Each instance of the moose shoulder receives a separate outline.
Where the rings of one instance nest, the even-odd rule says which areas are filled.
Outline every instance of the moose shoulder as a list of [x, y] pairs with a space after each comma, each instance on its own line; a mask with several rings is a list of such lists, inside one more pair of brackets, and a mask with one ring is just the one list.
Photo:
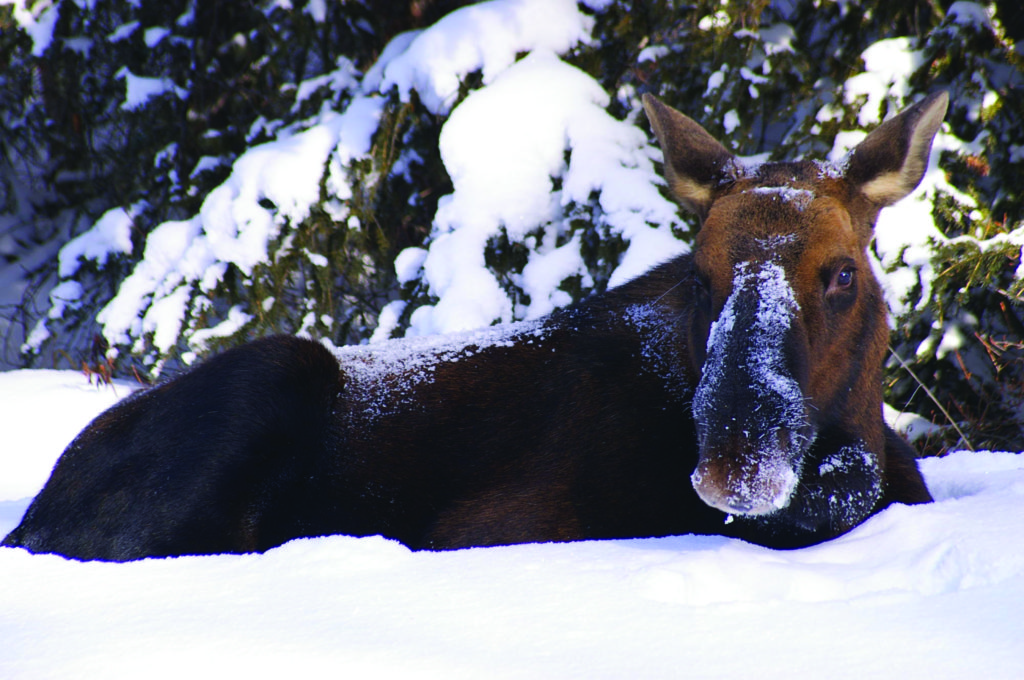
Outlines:
[[4, 544], [81, 559], [128, 560], [156, 556], [265, 550], [299, 536], [384, 534], [415, 548], [439, 549], [527, 542], [719, 532], [775, 547], [803, 546], [839, 535], [892, 502], [917, 503], [931, 500], [910, 449], [882, 421], [881, 366], [887, 342], [885, 307], [866, 254], [879, 210], [907, 195], [921, 180], [948, 98], [939, 92], [876, 128], [840, 165], [811, 161], [745, 166], [691, 119], [647, 95], [644, 105], [665, 155], [665, 176], [674, 195], [702, 223], [692, 251], [616, 288], [540, 320], [439, 339], [413, 339], [330, 352], [317, 342], [282, 336], [267, 338], [213, 357], [190, 372], [125, 401], [99, 416], [65, 451], [45, 486]]

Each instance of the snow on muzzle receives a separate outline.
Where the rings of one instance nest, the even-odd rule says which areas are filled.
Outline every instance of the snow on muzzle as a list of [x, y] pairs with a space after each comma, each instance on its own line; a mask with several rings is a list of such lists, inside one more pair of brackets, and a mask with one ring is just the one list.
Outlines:
[[705, 503], [732, 515], [763, 515], [785, 508], [798, 484], [802, 459], [813, 437], [799, 380], [799, 349], [805, 342], [800, 330], [793, 325], [800, 307], [781, 267], [771, 262], [745, 262], [735, 266], [732, 293], [710, 330], [702, 376], [695, 393], [693, 407], [700, 450], [699, 462], [691, 478], [694, 488]]

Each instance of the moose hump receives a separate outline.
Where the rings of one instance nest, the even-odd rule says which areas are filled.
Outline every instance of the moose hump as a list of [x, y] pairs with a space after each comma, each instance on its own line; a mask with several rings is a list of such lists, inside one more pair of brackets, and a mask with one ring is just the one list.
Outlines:
[[882, 420], [881, 367], [887, 341], [886, 309], [865, 252], [881, 209], [905, 197], [919, 182], [948, 102], [937, 92], [879, 126], [838, 165], [806, 161], [744, 165], [694, 121], [648, 94], [643, 102], [664, 154], [664, 173], [672, 194], [701, 223], [692, 252], [539, 321], [427, 341], [415, 339], [333, 353], [314, 341], [277, 335], [224, 352], [180, 376], [118, 404], [91, 423], [64, 452], [45, 486], [3, 544], [80, 559], [129, 560], [155, 556], [262, 551], [302, 536], [383, 534], [418, 549], [692, 533], [721, 533], [776, 547], [799, 547], [838, 536], [892, 502], [917, 503], [930, 500], [912, 451]]

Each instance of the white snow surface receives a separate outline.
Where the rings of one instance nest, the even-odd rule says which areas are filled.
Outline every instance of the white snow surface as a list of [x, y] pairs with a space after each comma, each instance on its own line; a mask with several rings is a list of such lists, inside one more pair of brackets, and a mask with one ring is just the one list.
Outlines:
[[[316, 677], [443, 678], [741, 678], [1018, 678], [1024, 662], [1024, 454], [967, 452], [921, 462], [936, 504], [889, 509], [837, 540], [798, 551], [775, 551], [715, 536], [529, 545], [438, 553], [414, 552], [383, 538], [333, 537], [295, 541], [261, 555], [233, 555], [152, 560], [126, 564], [80, 563], [3, 548], [0, 558], [0, 677], [10, 680], [49, 678]], [[74, 371], [18, 371], [0, 374], [0, 533], [12, 528], [61, 450], [87, 419], [129, 392], [126, 385], [98, 389]]]
[[575, 45], [589, 40], [593, 19], [580, 11], [575, 0], [494, 0], [460, 9], [449, 14], [430, 27], [401, 39], [404, 50], [400, 55], [381, 64], [381, 68], [367, 79], [367, 86], [377, 86], [383, 93], [395, 86], [405, 101], [414, 89], [426, 107], [437, 115], [448, 113], [457, 96], [461, 81], [470, 73], [480, 70], [485, 85], [514, 63], [519, 53], [541, 50], [563, 53]]
[[33, 42], [32, 54], [37, 57], [42, 55], [52, 42], [54, 28], [58, 18], [59, 2], [46, 1], [33, 3], [28, 0], [0, 0], [0, 6], [11, 5], [14, 20], [25, 30]]
[[133, 224], [132, 214], [122, 208], [114, 208], [104, 213], [90, 230], [67, 242], [61, 249], [59, 255], [59, 274], [63, 279], [71, 276], [80, 266], [79, 258], [94, 261], [101, 267], [106, 264], [108, 257], [113, 254], [130, 254], [132, 250], [131, 231]]
[[125, 100], [121, 107], [129, 110], [143, 107], [149, 99], [160, 96], [169, 92], [176, 94], [180, 98], [187, 98], [187, 93], [176, 86], [171, 78], [158, 78], [139, 76], [133, 73], [127, 67], [123, 67], [114, 75], [119, 79], [124, 79], [126, 88]]

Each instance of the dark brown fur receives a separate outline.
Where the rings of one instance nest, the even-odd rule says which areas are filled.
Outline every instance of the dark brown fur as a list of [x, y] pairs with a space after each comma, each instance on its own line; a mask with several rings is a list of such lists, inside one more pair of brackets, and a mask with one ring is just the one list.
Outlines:
[[[387, 361], [371, 376], [366, 369], [375, 359], [364, 351], [335, 356], [316, 342], [281, 336], [260, 340], [210, 359], [189, 373], [127, 400], [98, 417], [65, 451], [46, 485], [4, 544], [82, 559], [128, 560], [152, 556], [265, 550], [299, 536], [384, 534], [415, 548], [452, 548], [525, 542], [719, 532], [778, 547], [802, 546], [836, 536], [892, 502], [923, 503], [930, 499], [910, 448], [881, 421], [881, 366], [887, 341], [884, 302], [865, 255], [878, 212], [917, 185], [946, 102], [937, 94], [884, 125], [855, 150], [844, 176], [810, 162], [771, 164], [747, 170], [694, 122], [650, 97], [644, 102], [666, 155], [666, 176], [679, 201], [703, 223], [692, 255], [681, 256], [614, 290], [556, 313], [537, 324], [508, 328], [499, 342], [485, 334], [441, 349], [422, 349], [430, 370]], [[761, 306], [776, 302], [743, 277], [748, 270], [762, 277], [776, 276], [795, 297], [770, 337], [751, 328]], [[797, 400], [757, 390], [757, 373], [744, 366], [746, 347], [773, 342], [772, 376], [801, 390]], [[745, 321], [716, 345], [707, 338], [726, 305]], [[728, 370], [712, 383], [709, 352]]]

